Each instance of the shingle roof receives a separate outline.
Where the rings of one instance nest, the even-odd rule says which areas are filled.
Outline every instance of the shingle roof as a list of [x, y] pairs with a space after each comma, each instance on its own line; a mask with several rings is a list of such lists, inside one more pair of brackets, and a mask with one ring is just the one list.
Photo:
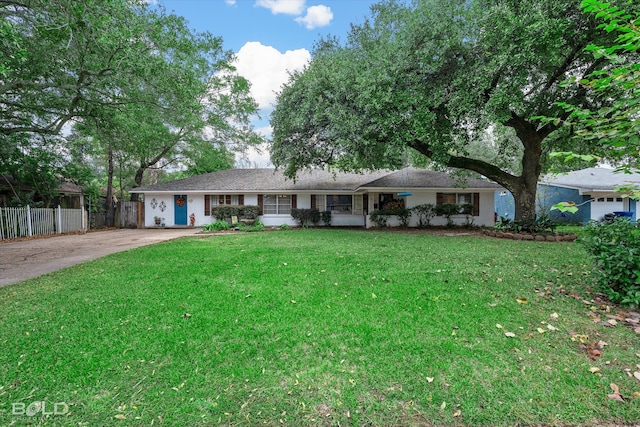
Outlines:
[[595, 190], [612, 191], [617, 186], [627, 184], [631, 184], [640, 185], [640, 173], [627, 174], [623, 173], [615, 173], [613, 169], [601, 168], [589, 168], [561, 174], [549, 174], [544, 176], [540, 179], [540, 183], [543, 184], [587, 190]]
[[493, 182], [479, 179], [468, 179], [460, 183], [453, 177], [446, 173], [421, 169], [411, 168], [411, 167], [390, 173], [378, 179], [371, 181], [361, 187], [366, 188], [460, 188], [462, 187], [472, 189], [499, 189], [503, 187]]
[[[233, 169], [210, 173], [174, 181], [135, 188], [129, 191], [134, 193], [157, 192], [199, 192], [210, 191], [221, 192], [296, 191], [355, 191], [360, 188], [452, 188], [457, 187], [455, 179], [444, 173], [411, 168], [395, 172], [385, 171], [375, 171], [362, 174], [325, 171], [326, 170], [300, 171], [294, 181], [286, 178], [281, 171], [273, 169]], [[466, 188], [502, 188], [493, 182], [473, 179], [467, 181]]]

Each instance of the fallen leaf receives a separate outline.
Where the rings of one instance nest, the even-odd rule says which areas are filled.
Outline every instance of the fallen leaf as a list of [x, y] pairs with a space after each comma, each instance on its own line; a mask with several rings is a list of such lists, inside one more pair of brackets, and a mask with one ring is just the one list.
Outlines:
[[516, 336], [514, 333], [510, 332], [505, 332], [504, 335], [508, 337], [512, 338]]
[[610, 399], [619, 401], [624, 402], [624, 400], [620, 394], [612, 393], [613, 394], [609, 394], [606, 396]]
[[549, 324], [547, 324], [547, 328], [552, 331], [556, 331], [559, 329]]
[[619, 389], [619, 387], [614, 383], [610, 383], [610, 387], [615, 394], [620, 394]]
[[633, 374], [633, 375], [636, 379], [640, 381], [640, 372], [636, 371]]
[[520, 304], [527, 304], [528, 302], [528, 300], [526, 298], [518, 297], [517, 296], [516, 301]]
[[371, 296], [373, 299], [377, 298], [377, 297], [374, 292], [373, 294], [372, 292]]
[[441, 405], [440, 404], [440, 409], [443, 410], [445, 409], [447, 404], [445, 404], [447, 403], [443, 401]]
[[601, 356], [602, 354], [601, 350], [588, 348], [587, 351], [588, 354], [594, 359], [595, 359]]
[[192, 315], [189, 313], [185, 313], [184, 312], [183, 317], [188, 318], [190, 318]]
[[496, 327], [500, 329], [503, 329], [503, 326], [500, 324], [496, 324]]
[[298, 303], [294, 300], [291, 300], [292, 305], [293, 304], [297, 304]]
[[426, 379], [428, 383], [432, 383], [434, 381], [434, 377], [426, 377]]
[[592, 367], [588, 370], [592, 373], [595, 373], [600, 372], [600, 368], [596, 367]]
[[126, 418], [127, 417], [123, 414], [119, 414], [115, 415], [115, 418], [121, 420], [125, 420]]
[[541, 335], [542, 334], [546, 332], [545, 330], [541, 328], [537, 328], [537, 333], [538, 331]]
[[458, 410], [454, 412], [452, 416], [455, 418], [455, 417], [459, 417], [461, 414], [461, 412], [462, 411]]
[[614, 319], [610, 319], [606, 322], [613, 326], [616, 326], [617, 325], [617, 321]]
[[558, 313], [555, 313], [555, 312], [551, 314], [550, 317], [552, 319], [553, 319], [557, 320], [559, 317]]

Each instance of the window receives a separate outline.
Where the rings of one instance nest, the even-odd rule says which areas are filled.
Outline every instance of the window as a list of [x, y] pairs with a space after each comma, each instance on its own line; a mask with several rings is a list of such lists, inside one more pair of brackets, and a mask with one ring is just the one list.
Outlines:
[[330, 211], [337, 214], [352, 214], [352, 195], [326, 195], [326, 210]]
[[443, 200], [441, 204], [455, 204], [459, 205], [468, 204], [473, 204], [472, 197], [472, 193], [442, 193]]
[[290, 214], [292, 206], [292, 195], [264, 195], [263, 202], [263, 212], [265, 215], [274, 214], [283, 215]]
[[439, 205], [447, 204], [462, 205], [473, 205], [473, 216], [480, 216], [480, 193], [436, 193], [436, 204]]
[[236, 206], [241, 204], [239, 201], [240, 195], [211, 195], [211, 206], [232, 205]]
[[208, 217], [211, 213], [211, 207], [227, 205], [235, 205], [235, 206], [244, 204], [244, 195], [205, 195], [204, 198], [205, 203], [204, 210], [204, 214]]

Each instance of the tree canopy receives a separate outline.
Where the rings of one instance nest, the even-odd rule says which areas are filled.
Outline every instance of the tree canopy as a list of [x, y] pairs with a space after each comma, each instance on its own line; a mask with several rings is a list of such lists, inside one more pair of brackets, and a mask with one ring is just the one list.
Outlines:
[[[108, 174], [114, 173], [114, 162], [129, 174], [131, 185], [141, 185], [143, 173], [149, 168], [169, 165], [194, 171], [232, 166], [230, 152], [262, 141], [249, 125], [250, 117], [257, 112], [257, 105], [249, 95], [250, 83], [235, 72], [232, 53], [223, 49], [223, 40], [210, 34], [191, 31], [183, 18], [165, 12], [163, 7], [139, 0], [55, 0], [20, 1], [0, 0], [0, 140], [4, 154], [0, 160], [0, 172], [16, 176], [18, 165], [24, 162], [39, 164], [44, 176], [50, 177], [52, 171], [77, 170], [63, 167], [77, 161], [75, 139], [81, 146], [94, 145], [85, 155], [98, 156]], [[192, 167], [195, 160], [203, 165], [199, 168]], [[39, 181], [39, 176], [33, 175], [29, 181]]]
[[[607, 62], [584, 51], [587, 46], [604, 38], [593, 17], [585, 14], [574, 0], [545, 0], [534, 2], [484, 0], [443, 2], [434, 0], [416, 0], [408, 4], [390, 0], [374, 5], [370, 19], [361, 26], [353, 26], [345, 43], [330, 38], [319, 41], [311, 64], [303, 71], [293, 74], [280, 93], [271, 121], [274, 130], [271, 150], [273, 163], [292, 177], [301, 168], [329, 166], [347, 170], [400, 167], [406, 158], [406, 149], [412, 149], [443, 166], [474, 171], [504, 186], [515, 196], [517, 220], [534, 218], [537, 182], [547, 158], [546, 153], [565, 150], [588, 151], [590, 147], [583, 143], [579, 148], [557, 122], [539, 123], [537, 116], [567, 117], [556, 103], [563, 101], [583, 108], [608, 101], [589, 96], [585, 88], [561, 84], [570, 77], [581, 79], [605, 66]], [[479, 155], [470, 142], [480, 140], [490, 128], [508, 136], [492, 141], [495, 146], [507, 149], [515, 137], [521, 146], [518, 170]]]

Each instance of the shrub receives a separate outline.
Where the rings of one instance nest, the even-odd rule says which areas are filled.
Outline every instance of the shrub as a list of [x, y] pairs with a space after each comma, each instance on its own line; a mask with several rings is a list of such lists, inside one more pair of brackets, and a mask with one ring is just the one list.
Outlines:
[[212, 216], [219, 220], [230, 218], [233, 216], [236, 216], [241, 219], [256, 219], [259, 214], [259, 207], [252, 205], [245, 205], [231, 206], [224, 205], [220, 206], [215, 206], [211, 208], [211, 216]]
[[330, 226], [331, 225], [332, 217], [331, 211], [322, 211], [321, 213], [321, 217], [322, 221], [326, 226]]
[[245, 232], [254, 232], [263, 231], [265, 230], [265, 226], [261, 221], [257, 220], [254, 224], [254, 225], [249, 226], [241, 224], [243, 223], [238, 224], [238, 229]]
[[494, 226], [494, 230], [503, 231], [518, 233], [520, 232], [533, 234], [540, 233], [552, 233], [558, 225], [546, 216], [542, 216], [534, 220], [524, 221], [517, 221], [511, 220], [501, 217], [499, 221], [498, 220]]
[[411, 208], [412, 212], [415, 212], [418, 217], [419, 225], [421, 227], [426, 226], [430, 226], [430, 222], [432, 218], [436, 215], [435, 206], [432, 204], [421, 204], [423, 205], [418, 205]]
[[461, 211], [461, 206], [456, 204], [442, 204], [436, 206], [435, 210], [437, 215], [444, 216], [447, 220], [447, 225], [448, 227], [453, 225], [453, 221], [451, 217], [460, 213]]
[[318, 209], [313, 208], [311, 209], [303, 209], [291, 208], [291, 214], [292, 218], [298, 222], [304, 228], [308, 227], [310, 223], [317, 225], [321, 219], [321, 215]]
[[232, 227], [231, 226], [228, 222], [224, 221], [216, 221], [216, 222], [209, 224], [208, 224], [203, 227], [203, 231], [219, 231], [228, 230]]
[[618, 218], [612, 223], [604, 223], [592, 222], [585, 229], [586, 236], [581, 242], [589, 254], [597, 269], [595, 277], [598, 284], [613, 302], [636, 306], [640, 305], [640, 229], [625, 218]]
[[378, 227], [384, 228], [388, 225], [388, 221], [390, 217], [395, 216], [400, 220], [402, 226], [406, 227], [408, 225], [411, 214], [411, 210], [404, 208], [397, 208], [393, 209], [381, 209], [372, 211], [370, 215], [370, 220]]
[[279, 226], [279, 229], [284, 231], [293, 229], [288, 224], [284, 223]]

